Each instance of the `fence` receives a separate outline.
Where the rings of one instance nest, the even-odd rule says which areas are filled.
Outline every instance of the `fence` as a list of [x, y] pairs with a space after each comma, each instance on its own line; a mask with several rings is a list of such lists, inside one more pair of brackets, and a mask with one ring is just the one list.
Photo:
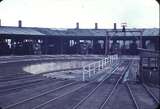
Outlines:
[[108, 67], [112, 67], [112, 64], [116, 63], [118, 60], [118, 55], [110, 55], [105, 58], [99, 61], [88, 64], [84, 66], [83, 67], [83, 81], [87, 80], [85, 79], [88, 78], [90, 79], [92, 76], [101, 71], [105, 68]]

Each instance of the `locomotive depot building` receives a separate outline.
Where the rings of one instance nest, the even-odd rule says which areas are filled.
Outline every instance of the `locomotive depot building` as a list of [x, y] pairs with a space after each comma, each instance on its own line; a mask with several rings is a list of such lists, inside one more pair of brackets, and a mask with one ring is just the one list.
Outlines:
[[76, 28], [62, 29], [43, 28], [35, 27], [23, 27], [22, 25], [22, 21], [19, 21], [18, 27], [8, 26], [0, 26], [0, 55], [13, 55], [46, 54], [98, 54], [102, 55], [118, 53], [119, 54], [130, 55], [134, 55], [139, 54], [138, 49], [139, 48], [149, 49], [154, 51], [159, 49], [158, 47], [159, 42], [158, 42], [160, 37], [158, 36], [159, 30], [158, 28], [125, 28], [125, 26], [122, 27], [124, 28], [117, 28], [115, 22], [113, 29], [99, 29], [98, 27], [98, 23], [95, 23], [95, 27], [91, 29], [83, 29], [79, 28], [79, 23], [76, 23]]
[[154, 109], [159, 105], [160, 101], [159, 91], [160, 89], [160, 48], [159, 43], [160, 39], [159, 32], [159, 28], [127, 28], [125, 24], [120, 28], [117, 27], [115, 22], [112, 29], [102, 29], [98, 28], [98, 23], [95, 23], [95, 27], [88, 29], [79, 28], [79, 23], [76, 23], [76, 28], [60, 29], [33, 27], [22, 27], [22, 21], [19, 21], [18, 26], [2, 26], [0, 22], [0, 100], [0, 108], [5, 109], [81, 109], [120, 109], [118, 108], [127, 109]]

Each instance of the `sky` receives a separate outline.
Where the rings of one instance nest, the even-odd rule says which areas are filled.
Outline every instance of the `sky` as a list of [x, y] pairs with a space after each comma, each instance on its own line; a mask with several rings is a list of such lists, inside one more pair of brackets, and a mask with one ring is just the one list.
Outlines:
[[27, 27], [38, 27], [61, 28], [75, 28], [76, 26], [76, 22], [80, 22], [79, 23], [80, 28], [94, 28], [94, 23], [97, 22], [98, 24], [98, 28], [113, 28], [113, 23], [117, 23], [117, 27], [121, 29], [121, 23], [126, 22], [128, 28], [158, 28], [159, 24], [159, 8], [158, 3], [154, 0], [3, 0], [0, 4], [0, 13], [1, 25], [4, 26], [17, 26], [18, 24], [18, 20], [22, 20], [22, 26]]

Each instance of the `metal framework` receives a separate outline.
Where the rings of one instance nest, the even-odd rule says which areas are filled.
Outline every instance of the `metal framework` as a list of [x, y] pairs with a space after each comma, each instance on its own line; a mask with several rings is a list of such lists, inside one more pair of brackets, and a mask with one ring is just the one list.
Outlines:
[[[115, 37], [122, 37], [116, 34], [120, 33], [124, 33], [123, 34], [122, 36], [126, 36], [127, 31], [128, 32], [132, 34], [134, 36], [133, 32], [134, 33], [140, 33], [139, 38], [139, 39], [138, 38], [137, 34], [136, 36], [135, 34], [135, 38], [138, 40], [141, 40], [139, 42], [139, 47], [142, 48], [142, 40], [143, 30], [128, 30], [122, 29], [124, 30], [119, 30], [115, 29], [117, 30], [107, 31], [106, 32], [106, 44], [105, 51], [105, 55], [109, 54], [109, 44], [110, 38]], [[111, 33], [113, 34], [110, 34]]]

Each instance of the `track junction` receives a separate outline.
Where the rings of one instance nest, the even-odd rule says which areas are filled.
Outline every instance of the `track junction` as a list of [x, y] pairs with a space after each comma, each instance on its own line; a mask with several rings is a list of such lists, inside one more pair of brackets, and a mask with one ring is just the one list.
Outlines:
[[[132, 80], [126, 79], [126, 73], [128, 75], [129, 70], [133, 65], [134, 58], [122, 59], [111, 67], [111, 69], [106, 69], [101, 73], [94, 79], [89, 81], [82, 81], [82, 72], [80, 77], [78, 72], [78, 74], [74, 76], [79, 76], [73, 79], [50, 76], [46, 76], [46, 74], [57, 73], [64, 72], [60, 70], [45, 72], [38, 74], [32, 74], [24, 71], [23, 69], [25, 66], [32, 65], [39, 63], [50, 62], [54, 62], [58, 60], [62, 62], [67, 59], [71, 61], [74, 60], [82, 61], [87, 59], [96, 61], [101, 59], [105, 57], [99, 56], [83, 56], [79, 55], [72, 56], [60, 55], [56, 56], [46, 55], [41, 55], [39, 56], [10, 56], [0, 57], [0, 106], [3, 109], [117, 109], [121, 108], [126, 109], [153, 109], [157, 107], [160, 102], [159, 93], [160, 93], [160, 89], [156, 87], [152, 87], [140, 82], [140, 80]], [[83, 71], [79, 68], [69, 68], [65, 70], [70, 75], [79, 71]], [[79, 77], [78, 82], [76, 79]], [[99, 77], [101, 79], [99, 82]]]

